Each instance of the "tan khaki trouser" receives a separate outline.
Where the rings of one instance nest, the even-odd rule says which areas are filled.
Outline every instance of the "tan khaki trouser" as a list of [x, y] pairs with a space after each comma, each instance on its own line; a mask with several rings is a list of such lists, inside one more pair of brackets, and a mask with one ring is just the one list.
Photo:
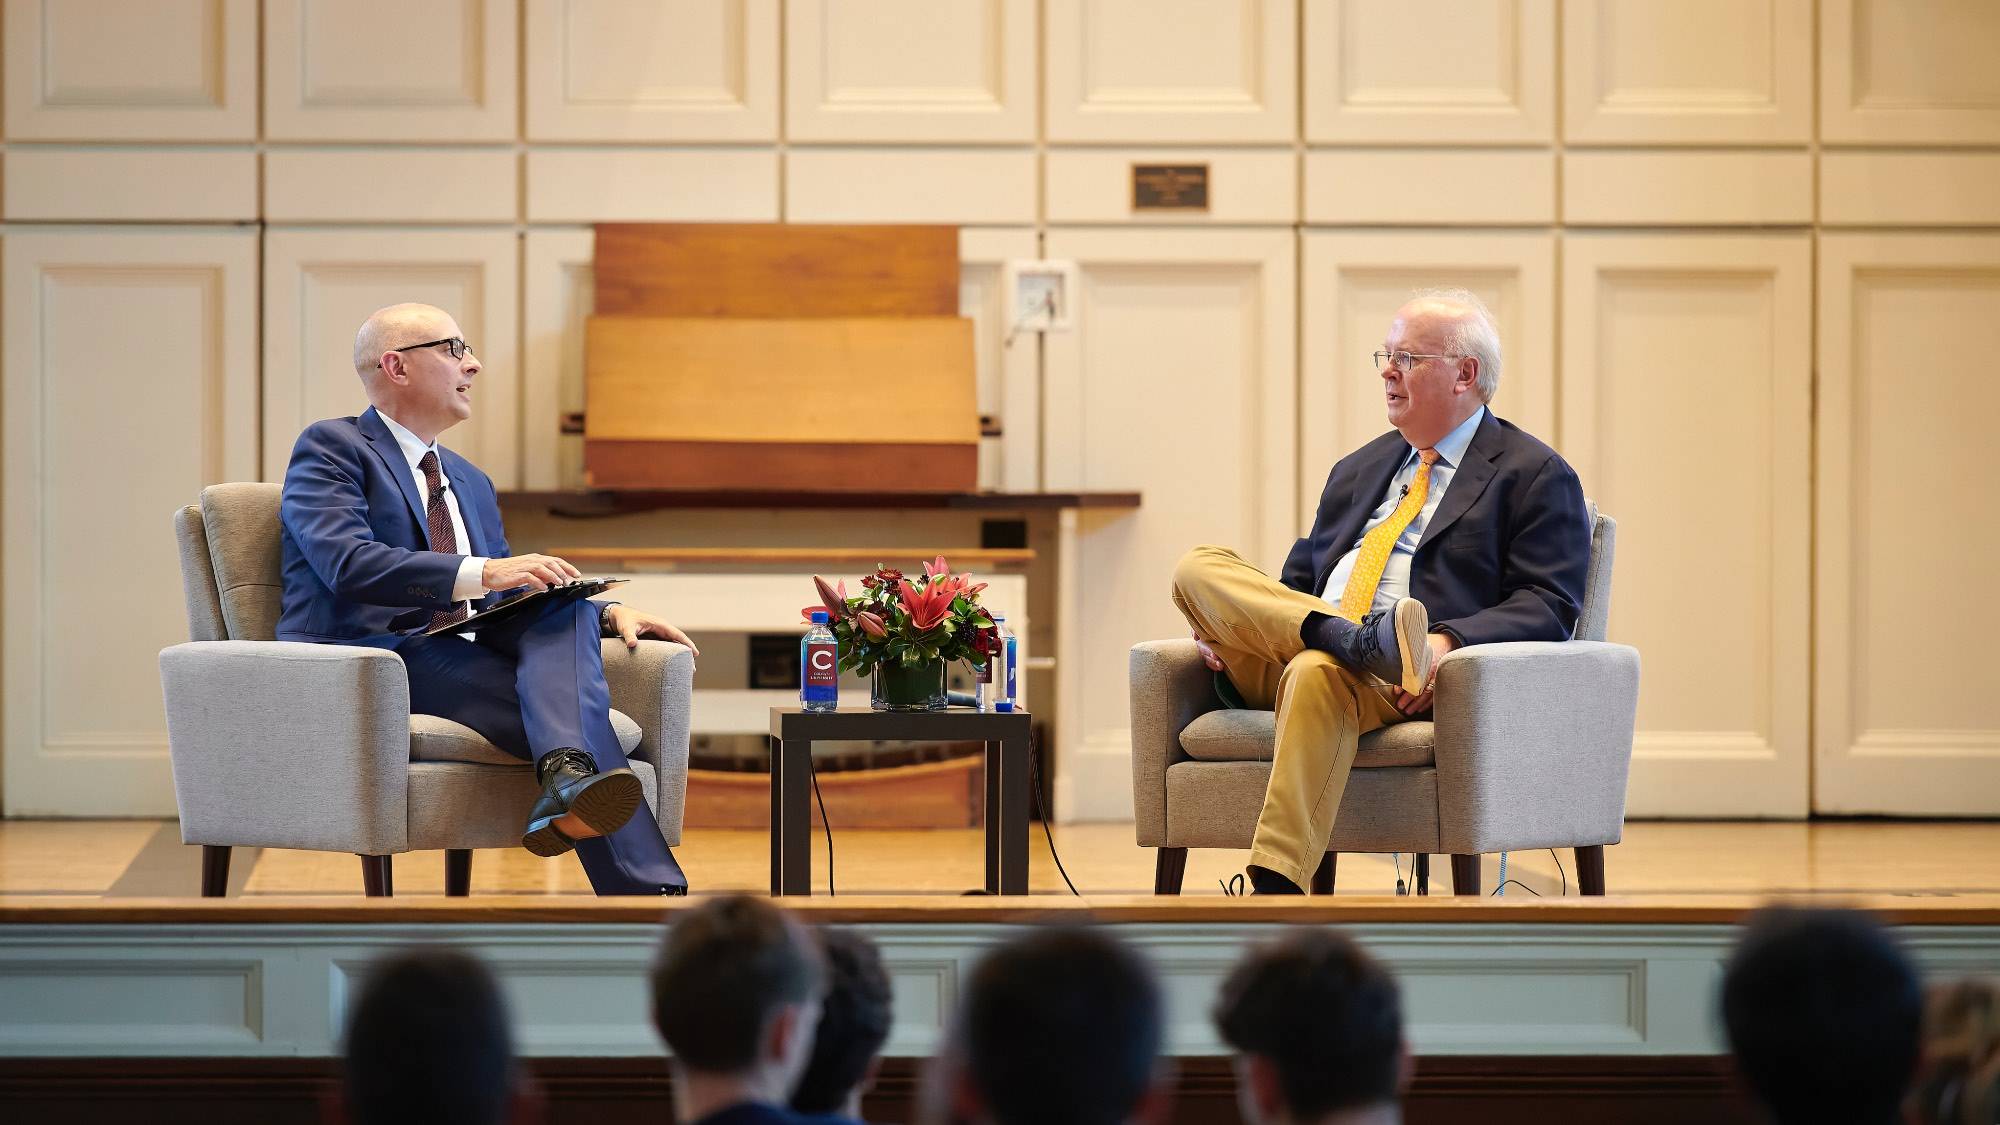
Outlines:
[[1173, 600], [1195, 632], [1215, 649], [1231, 681], [1250, 706], [1276, 710], [1276, 742], [1272, 773], [1254, 835], [1250, 863], [1275, 871], [1305, 888], [1328, 842], [1361, 734], [1409, 718], [1395, 708], [1398, 687], [1342, 665], [1326, 653], [1305, 648], [1298, 631], [1309, 612], [1333, 613], [1322, 599], [1286, 587], [1226, 548], [1200, 545], [1187, 553], [1175, 567]]

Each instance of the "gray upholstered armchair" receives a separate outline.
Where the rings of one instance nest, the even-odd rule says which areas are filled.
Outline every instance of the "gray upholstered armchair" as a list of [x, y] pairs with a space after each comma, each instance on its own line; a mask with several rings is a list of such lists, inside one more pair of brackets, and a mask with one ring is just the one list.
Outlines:
[[[1478, 894], [1481, 853], [1574, 847], [1582, 893], [1604, 894], [1604, 846], [1620, 840], [1639, 684], [1639, 656], [1633, 647], [1605, 642], [1616, 523], [1593, 508], [1592, 548], [1582, 612], [1572, 641], [1477, 645], [1452, 652], [1437, 667], [1432, 719], [1392, 725], [1364, 735], [1313, 890], [1330, 894], [1339, 851], [1414, 853], [1418, 893], [1427, 893], [1429, 854], [1451, 854], [1455, 893]], [[1142, 642], [1130, 651], [1130, 681], [1137, 843], [1157, 849], [1155, 893], [1178, 894], [1189, 848], [1248, 849], [1264, 798], [1276, 736], [1273, 712], [1224, 709], [1191, 639]]]
[[[203, 845], [202, 895], [224, 894], [232, 845], [350, 852], [361, 856], [366, 894], [391, 895], [391, 855], [414, 850], [446, 849], [446, 894], [463, 895], [469, 890], [471, 848], [518, 847], [525, 816], [539, 791], [530, 767], [456, 722], [412, 713], [402, 658], [381, 648], [273, 641], [281, 594], [279, 487], [271, 484], [223, 484], [204, 489], [200, 504], [179, 510], [174, 520], [192, 641], [164, 649], [160, 656], [173, 773], [184, 842]], [[633, 652], [614, 639], [604, 643], [605, 670], [614, 709], [611, 720], [669, 845], [679, 843], [685, 790], [693, 662], [685, 646], [647, 639]]]

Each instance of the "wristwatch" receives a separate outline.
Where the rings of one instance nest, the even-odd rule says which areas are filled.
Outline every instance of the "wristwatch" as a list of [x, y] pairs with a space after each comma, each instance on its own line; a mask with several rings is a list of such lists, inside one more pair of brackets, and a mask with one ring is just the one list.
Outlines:
[[610, 617], [610, 609], [622, 603], [611, 602], [603, 605], [600, 611], [599, 625], [601, 636], [610, 637], [615, 635]]

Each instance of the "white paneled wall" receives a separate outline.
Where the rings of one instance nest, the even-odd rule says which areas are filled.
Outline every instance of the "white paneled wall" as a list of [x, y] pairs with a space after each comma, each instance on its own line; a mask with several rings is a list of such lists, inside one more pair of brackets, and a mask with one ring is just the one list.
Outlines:
[[[1647, 655], [1631, 808], [1657, 814], [1795, 816], [1808, 812], [2000, 813], [2000, 717], [1978, 661], [1910, 659], [1912, 642], [1974, 652], [2000, 621], [1967, 596], [2000, 546], [1984, 513], [2000, 483], [1979, 424], [2000, 411], [1980, 355], [1959, 350], [2000, 303], [2000, 9], [1983, 0], [551, 0], [5, 0], [0, 96], [0, 383], [5, 385], [5, 811], [85, 814], [170, 812], [153, 652], [183, 634], [167, 515], [207, 481], [278, 476], [300, 426], [362, 404], [347, 352], [361, 316], [394, 299], [450, 307], [485, 361], [476, 421], [450, 437], [508, 489], [580, 487], [580, 447], [561, 419], [583, 408], [581, 327], [592, 306], [590, 224], [600, 221], [942, 222], [961, 225], [961, 309], [976, 321], [980, 408], [1002, 431], [982, 441], [981, 484], [1005, 490], [1138, 489], [1139, 512], [1066, 516], [1053, 711], [1060, 815], [1103, 818], [1127, 811], [1125, 652], [1132, 641], [1181, 631], [1165, 595], [1167, 569], [1188, 544], [1221, 540], [1275, 567], [1335, 459], [1384, 428], [1369, 353], [1408, 289], [1462, 283], [1485, 295], [1500, 319], [1508, 358], [1496, 411], [1557, 444], [1622, 528], [1612, 631]], [[1080, 263], [1075, 332], [1010, 338], [1001, 281], [1007, 261], [1046, 256]], [[1206, 211], [1134, 211], [1134, 163], [1207, 164]], [[92, 561], [101, 527], [127, 528], [131, 565]], [[1954, 609], [1941, 624], [1912, 618], [1933, 590]]]

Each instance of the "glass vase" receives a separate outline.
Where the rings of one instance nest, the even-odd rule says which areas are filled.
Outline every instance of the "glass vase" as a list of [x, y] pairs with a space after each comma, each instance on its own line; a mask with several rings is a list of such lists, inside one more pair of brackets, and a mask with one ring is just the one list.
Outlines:
[[908, 666], [890, 659], [877, 665], [872, 678], [871, 707], [879, 711], [904, 712], [940, 711], [946, 708], [945, 663], [942, 659]]

